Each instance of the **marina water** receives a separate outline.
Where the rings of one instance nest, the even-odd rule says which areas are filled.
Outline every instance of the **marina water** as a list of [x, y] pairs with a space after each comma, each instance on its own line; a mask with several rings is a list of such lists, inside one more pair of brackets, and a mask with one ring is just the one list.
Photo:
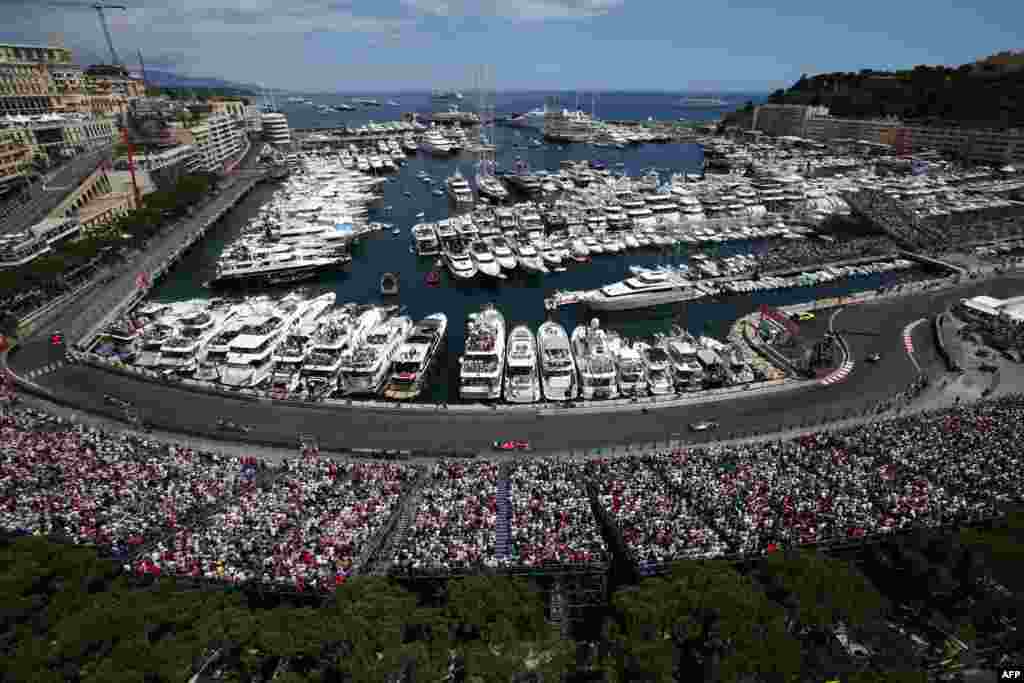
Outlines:
[[[446, 357], [441, 360], [439, 378], [422, 397], [425, 402], [458, 402], [458, 356], [462, 353], [466, 315], [493, 301], [504, 314], [509, 327], [526, 322], [535, 330], [546, 317], [544, 299], [556, 290], [587, 290], [629, 277], [629, 267], [688, 263], [688, 253], [702, 253], [720, 256], [763, 251], [767, 245], [760, 240], [657, 250], [653, 248], [592, 256], [591, 263], [569, 263], [566, 272], [527, 276], [518, 270], [505, 281], [489, 281], [479, 276], [471, 284], [456, 283], [444, 269], [439, 287], [426, 286], [425, 277], [435, 266], [434, 257], [418, 257], [411, 252], [410, 227], [418, 222], [433, 221], [452, 215], [449, 200], [430, 193], [458, 168], [472, 178], [475, 160], [470, 153], [444, 160], [417, 153], [384, 186], [383, 198], [370, 213], [370, 219], [392, 224], [402, 230], [397, 236], [388, 231], [367, 234], [353, 250], [353, 262], [347, 271], [327, 274], [301, 287], [312, 295], [334, 290], [338, 302], [400, 304], [415, 321], [435, 312], [447, 313], [450, 321]], [[818, 286], [703, 299], [675, 306], [637, 311], [598, 314], [602, 324], [632, 339], [669, 331], [675, 323], [696, 335], [707, 334], [723, 339], [733, 321], [765, 304], [778, 306], [876, 288], [906, 277], [906, 273], [892, 272], [840, 280]], [[529, 162], [531, 170], [557, 170], [560, 161], [602, 159], [613, 169], [618, 162], [632, 176], [652, 167], [662, 170], [664, 180], [673, 172], [699, 173], [702, 163], [702, 150], [695, 144], [634, 145], [622, 150], [576, 145], [515, 148], [540, 134], [498, 127], [496, 131], [499, 167], [510, 168], [518, 156]], [[225, 246], [273, 195], [275, 184], [260, 185], [169, 273], [153, 292], [154, 300], [177, 301], [214, 295], [203, 285], [213, 278], [216, 260]], [[552, 314], [570, 333], [576, 324], [585, 322], [595, 315], [578, 306], [568, 306]], [[381, 275], [388, 271], [400, 275], [400, 293], [396, 296], [382, 296], [379, 289]], [[284, 286], [276, 289], [263, 287], [245, 292], [283, 295], [294, 287]], [[436, 182], [428, 185], [415, 177], [418, 171], [425, 170]], [[398, 115], [393, 106], [389, 115], [372, 110], [382, 120], [393, 120]], [[319, 116], [315, 108], [304, 106], [311, 117]], [[525, 108], [539, 106], [532, 99]], [[295, 128], [303, 125], [296, 115]], [[291, 107], [285, 109], [292, 121]]]

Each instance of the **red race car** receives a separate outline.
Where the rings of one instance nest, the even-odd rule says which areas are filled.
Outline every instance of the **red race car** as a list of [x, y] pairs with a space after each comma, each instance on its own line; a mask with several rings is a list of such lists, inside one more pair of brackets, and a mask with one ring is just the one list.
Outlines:
[[530, 450], [530, 445], [528, 441], [514, 440], [508, 440], [504, 441], [496, 441], [492, 444], [494, 449], [500, 451], [526, 451]]

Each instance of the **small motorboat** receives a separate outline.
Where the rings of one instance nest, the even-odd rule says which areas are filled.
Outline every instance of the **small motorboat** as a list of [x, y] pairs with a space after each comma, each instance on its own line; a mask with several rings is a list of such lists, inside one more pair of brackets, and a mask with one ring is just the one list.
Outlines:
[[421, 212], [423, 211], [420, 212], [416, 214], [416, 218], [422, 218], [425, 216], [425, 212]]
[[444, 196], [444, 191], [438, 188], [432, 191], [432, 194], [436, 196]]
[[412, 192], [407, 190], [403, 192], [403, 195], [407, 197], [411, 197], [412, 196]]
[[397, 227], [392, 230], [392, 234], [395, 235], [399, 235], [401, 231], [399, 227], [398, 229]]
[[399, 281], [398, 277], [395, 273], [387, 272], [382, 275], [380, 282], [380, 290], [382, 295], [389, 296], [393, 296], [399, 294]]
[[425, 282], [428, 286], [433, 287], [439, 286], [441, 278], [439, 270], [433, 270], [428, 273], [425, 278]]

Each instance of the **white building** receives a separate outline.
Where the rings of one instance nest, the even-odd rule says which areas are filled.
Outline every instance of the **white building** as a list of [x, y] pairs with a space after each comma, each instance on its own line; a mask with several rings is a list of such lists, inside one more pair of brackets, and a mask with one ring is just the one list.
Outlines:
[[245, 109], [245, 119], [247, 131], [251, 133], [261, 133], [263, 129], [262, 118], [263, 115], [259, 107], [255, 105], [248, 105]]
[[219, 172], [238, 158], [246, 146], [244, 142], [245, 133], [237, 128], [232, 117], [226, 114], [219, 114], [208, 117], [202, 124], [190, 128], [198, 152], [187, 164], [187, 170], [191, 172], [196, 171]]
[[262, 120], [264, 135], [267, 141], [275, 145], [283, 146], [287, 146], [291, 144], [291, 138], [290, 129], [285, 115], [280, 113], [272, 112], [262, 114]]

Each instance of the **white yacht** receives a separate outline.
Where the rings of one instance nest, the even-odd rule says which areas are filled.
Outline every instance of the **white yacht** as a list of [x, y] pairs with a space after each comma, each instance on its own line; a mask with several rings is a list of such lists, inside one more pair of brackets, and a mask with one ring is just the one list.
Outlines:
[[543, 396], [547, 401], [566, 401], [575, 399], [578, 392], [576, 366], [573, 358], [568, 334], [559, 323], [548, 321], [541, 325], [538, 331], [538, 348], [540, 359]]
[[293, 320], [304, 311], [307, 302], [302, 302], [296, 297], [286, 297], [272, 314], [256, 314], [249, 318], [241, 332], [230, 344], [225, 364], [221, 371], [220, 382], [225, 385], [237, 389], [259, 386], [269, 379], [272, 371], [272, 356], [279, 343], [283, 340], [283, 334]]
[[492, 277], [499, 277], [501, 274], [501, 267], [489, 248], [486, 242], [482, 240], [476, 240], [471, 243], [469, 250], [479, 272]]
[[474, 202], [473, 192], [469, 184], [457, 169], [454, 174], [446, 179], [446, 185], [447, 192], [450, 198], [459, 206], [472, 206]]
[[698, 350], [691, 335], [675, 327], [672, 335], [664, 337], [659, 340], [661, 346], [665, 351], [671, 364], [674, 377], [674, 383], [677, 389], [692, 391], [700, 389], [704, 378], [704, 372], [697, 355]]
[[330, 291], [314, 299], [299, 318], [295, 320], [272, 357], [273, 369], [270, 384], [271, 392], [284, 398], [299, 387], [302, 367], [310, 350], [312, 338], [322, 323], [321, 319], [326, 310], [334, 305], [337, 295]]
[[443, 241], [443, 258], [446, 265], [454, 277], [459, 280], [471, 280], [478, 274], [478, 268], [461, 238], [456, 237]]
[[300, 370], [301, 381], [305, 383], [306, 390], [313, 396], [319, 396], [334, 390], [345, 356], [351, 345], [360, 341], [367, 331], [378, 324], [385, 317], [381, 308], [372, 307], [357, 316], [352, 308], [347, 307], [330, 313], [310, 341], [310, 350]]
[[651, 394], [656, 396], [673, 394], [675, 390], [673, 376], [669, 358], [664, 349], [659, 346], [653, 346], [639, 341], [635, 347], [640, 353], [646, 365], [647, 372], [648, 388]]
[[446, 156], [452, 154], [452, 149], [451, 144], [447, 137], [436, 127], [431, 127], [423, 136], [420, 143], [420, 148], [427, 153], [440, 156]]
[[507, 270], [512, 270], [516, 268], [518, 264], [516, 256], [504, 236], [496, 235], [491, 237], [487, 240], [491, 248], [491, 251], [501, 268]]
[[617, 349], [618, 380], [620, 391], [625, 396], [645, 396], [647, 392], [648, 381], [646, 363], [636, 344], [630, 345], [624, 341]]
[[581, 379], [581, 396], [584, 400], [617, 398], [619, 394], [615, 361], [608, 344], [606, 334], [600, 327], [598, 319], [593, 318], [589, 326], [577, 325], [572, 336], [572, 343]]
[[503, 201], [508, 198], [509, 192], [498, 178], [492, 175], [478, 172], [475, 178], [477, 189], [480, 193], [498, 202]]
[[518, 262], [527, 272], [534, 273], [544, 273], [548, 272], [539, 253], [533, 245], [524, 240], [513, 242], [513, 247], [516, 252]]
[[525, 325], [519, 325], [512, 329], [508, 339], [508, 352], [505, 377], [505, 400], [514, 403], [532, 403], [540, 400], [541, 395], [536, 342], [533, 332]]
[[595, 310], [630, 310], [684, 302], [704, 297], [705, 293], [680, 274], [666, 270], [641, 270], [635, 277], [586, 292], [582, 298], [589, 307]]
[[383, 391], [383, 397], [394, 400], [408, 400], [416, 398], [424, 389], [445, 347], [448, 319], [444, 313], [435, 313], [418, 322], [394, 357], [391, 372], [391, 376]]
[[210, 284], [218, 285], [244, 281], [258, 281], [276, 284], [299, 281], [313, 277], [323, 271], [337, 268], [351, 260], [350, 256], [334, 251], [311, 248], [307, 246], [278, 243], [263, 245], [250, 241], [235, 244], [218, 259], [216, 273]]
[[191, 374], [197, 369], [199, 352], [206, 344], [227, 325], [233, 315], [233, 308], [212, 304], [200, 306], [192, 310], [170, 318], [175, 322], [176, 333], [161, 345], [157, 366], [164, 370], [171, 370], [181, 375]]
[[409, 316], [396, 316], [382, 322], [367, 334], [362, 344], [354, 347], [346, 362], [342, 364], [341, 379], [341, 388], [348, 395], [370, 395], [378, 393], [387, 377], [393, 357], [413, 326]]
[[487, 304], [479, 313], [472, 313], [468, 316], [465, 338], [465, 352], [460, 358], [460, 398], [467, 400], [496, 400], [501, 397], [503, 372], [505, 360], [505, 321], [503, 315], [491, 304]]
[[436, 233], [434, 224], [428, 223], [422, 223], [413, 226], [411, 233], [417, 255], [422, 256], [434, 256], [440, 254], [441, 250], [439, 241]]

